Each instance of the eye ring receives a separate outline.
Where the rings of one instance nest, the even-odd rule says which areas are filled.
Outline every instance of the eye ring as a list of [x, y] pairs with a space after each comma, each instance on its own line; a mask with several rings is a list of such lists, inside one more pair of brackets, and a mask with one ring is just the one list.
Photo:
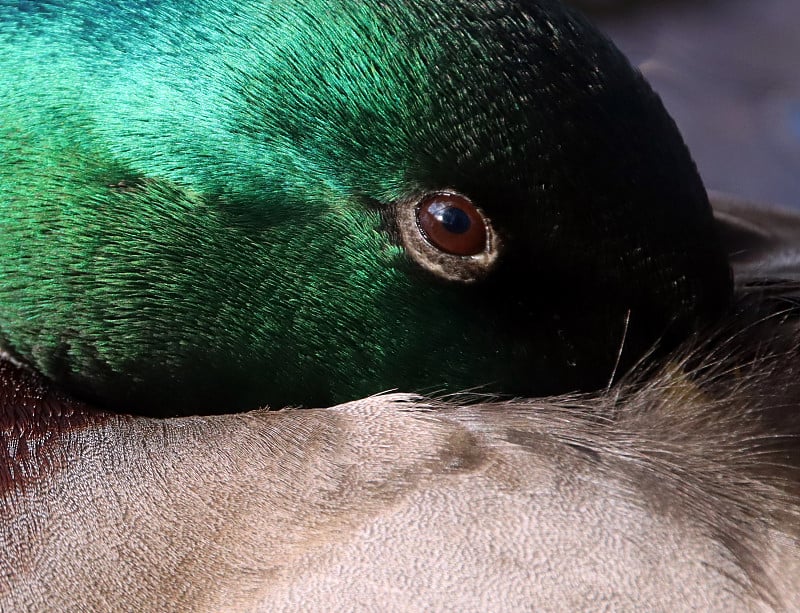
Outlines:
[[459, 256], [473, 256], [485, 250], [488, 237], [487, 223], [482, 213], [469, 199], [459, 194], [440, 192], [422, 198], [416, 208], [416, 223], [421, 233], [431, 245], [448, 254]]
[[422, 268], [444, 280], [465, 283], [471, 283], [485, 278], [495, 267], [504, 246], [489, 217], [466, 195], [452, 189], [441, 189], [400, 201], [395, 204], [395, 220], [401, 244], [407, 256]]

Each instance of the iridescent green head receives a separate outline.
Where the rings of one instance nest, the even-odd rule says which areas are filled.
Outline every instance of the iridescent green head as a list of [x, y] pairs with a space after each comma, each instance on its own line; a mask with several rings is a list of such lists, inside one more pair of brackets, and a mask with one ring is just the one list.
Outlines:
[[110, 408], [164, 414], [245, 409], [267, 404], [324, 405], [390, 389], [433, 391], [474, 389], [518, 395], [544, 394], [602, 386], [610, 379], [624, 337], [623, 367], [659, 341], [668, 344], [725, 308], [730, 292], [728, 265], [717, 241], [704, 188], [675, 126], [650, 88], [606, 38], [558, 2], [483, 0], [215, 0], [112, 3], [96, 0], [0, 3], [0, 346], [59, 383]]

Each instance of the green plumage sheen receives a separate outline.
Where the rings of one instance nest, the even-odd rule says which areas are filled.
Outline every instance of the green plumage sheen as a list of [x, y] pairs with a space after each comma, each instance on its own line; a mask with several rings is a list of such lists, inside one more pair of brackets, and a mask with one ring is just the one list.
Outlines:
[[[0, 1], [0, 348], [67, 388], [113, 409], [162, 414], [239, 410], [264, 405], [325, 405], [397, 387], [403, 391], [482, 390], [510, 394], [540, 394], [603, 386], [611, 377], [621, 345], [623, 366], [637, 359], [657, 340], [667, 344], [724, 308], [730, 291], [727, 263], [718, 245], [705, 192], [680, 136], [655, 95], [615, 48], [582, 19], [555, 2], [527, 0], [330, 0]], [[431, 255], [407, 238], [420, 231], [408, 212], [424, 195], [445, 190], [467, 196], [492, 226], [492, 263], [477, 274], [462, 273], [471, 256]], [[449, 275], [427, 265], [427, 257], [441, 258]]]

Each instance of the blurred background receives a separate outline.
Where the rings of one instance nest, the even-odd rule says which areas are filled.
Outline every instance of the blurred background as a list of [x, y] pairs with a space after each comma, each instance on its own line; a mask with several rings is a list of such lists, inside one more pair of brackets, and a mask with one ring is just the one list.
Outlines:
[[643, 72], [661, 97], [683, 133], [708, 188], [723, 191], [755, 201], [800, 207], [800, 0], [567, 0], [568, 4], [579, 6], [614, 41]]

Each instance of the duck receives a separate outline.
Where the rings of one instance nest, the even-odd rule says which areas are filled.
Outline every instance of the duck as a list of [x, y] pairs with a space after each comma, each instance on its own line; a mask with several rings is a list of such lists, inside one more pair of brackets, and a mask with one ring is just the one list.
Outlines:
[[[0, 610], [523, 610], [791, 610], [800, 599], [800, 482], [797, 312], [800, 214], [706, 192], [677, 131], [655, 95], [612, 45], [575, 12], [551, 1], [390, 3], [240, 2], [103, 3], [79, 1], [0, 4], [0, 129], [3, 157], [0, 163], [0, 455]], [[384, 354], [368, 344], [372, 334], [392, 334]], [[377, 278], [387, 306], [368, 291]], [[374, 89], [356, 89], [351, 70]], [[264, 53], [277, 71], [266, 81]], [[415, 77], [397, 90], [397, 75]]]
[[720, 314], [731, 303], [730, 271], [703, 185], [679, 132], [656, 95], [620, 52], [581, 15], [555, 1], [399, 3], [298, 0], [276, 3], [211, 0], [137, 4], [74, 1], [6, 4], [0, 8], [2, 155], [0, 166], [0, 346], [5, 354], [79, 397], [107, 409], [162, 416], [238, 411], [264, 406], [328, 406], [392, 389], [431, 394], [466, 391], [515, 397], [600, 389], [657, 345], [666, 350]]

